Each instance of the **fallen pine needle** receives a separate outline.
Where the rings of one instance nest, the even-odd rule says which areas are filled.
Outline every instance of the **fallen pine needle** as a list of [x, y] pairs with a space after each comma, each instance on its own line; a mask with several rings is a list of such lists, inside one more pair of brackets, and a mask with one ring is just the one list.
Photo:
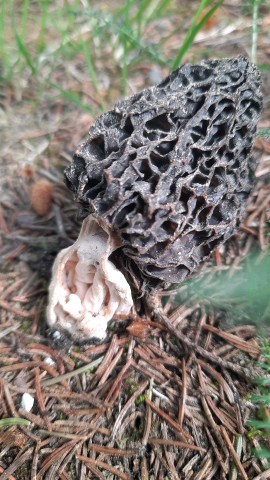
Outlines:
[[235, 450], [231, 441], [230, 440], [226, 430], [223, 426], [220, 426], [220, 430], [222, 435], [229, 450], [233, 458], [235, 464], [243, 480], [249, 480], [246, 474], [238, 456]]
[[77, 369], [67, 373], [51, 379], [42, 381], [41, 384], [44, 387], [53, 385], [65, 380], [69, 379], [79, 374], [86, 372], [86, 371], [95, 367], [101, 363], [103, 361], [104, 357], [103, 356]]
[[101, 445], [91, 444], [90, 449], [91, 450], [101, 453], [112, 456], [120, 456], [125, 457], [137, 455], [137, 452], [134, 450], [124, 450], [110, 447], [106, 447]]
[[153, 438], [149, 438], [148, 443], [151, 444], [156, 445], [160, 445], [173, 446], [183, 448], [187, 448], [198, 451], [205, 452], [207, 451], [203, 448], [192, 444], [186, 443], [188, 442], [175, 441], [167, 439]]
[[122, 480], [131, 480], [131, 477], [118, 470], [118, 469], [109, 465], [104, 462], [92, 459], [89, 458], [81, 455], [77, 455], [76, 457], [77, 459], [89, 464], [92, 465], [108, 470], [111, 473], [117, 476]]

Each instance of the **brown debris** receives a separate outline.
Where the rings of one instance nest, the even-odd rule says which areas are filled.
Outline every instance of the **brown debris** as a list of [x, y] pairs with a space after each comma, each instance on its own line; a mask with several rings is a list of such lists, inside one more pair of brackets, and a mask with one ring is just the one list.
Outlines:
[[53, 195], [53, 185], [51, 182], [42, 179], [34, 183], [31, 190], [31, 204], [33, 209], [38, 215], [42, 216], [46, 216], [49, 212], [51, 207]]

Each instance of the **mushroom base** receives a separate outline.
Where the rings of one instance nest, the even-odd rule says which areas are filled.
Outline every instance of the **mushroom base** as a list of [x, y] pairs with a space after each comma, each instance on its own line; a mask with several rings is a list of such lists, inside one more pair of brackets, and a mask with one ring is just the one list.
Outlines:
[[55, 260], [52, 271], [52, 278], [49, 288], [49, 294], [47, 310], [47, 321], [49, 326], [69, 334], [77, 341], [84, 341], [95, 338], [100, 340], [105, 338], [108, 322], [115, 316], [128, 316], [133, 304], [130, 286], [124, 276], [109, 259], [112, 252], [119, 248], [119, 242], [112, 233], [105, 230], [96, 219], [89, 215], [84, 221], [77, 241], [71, 246], [60, 251]]

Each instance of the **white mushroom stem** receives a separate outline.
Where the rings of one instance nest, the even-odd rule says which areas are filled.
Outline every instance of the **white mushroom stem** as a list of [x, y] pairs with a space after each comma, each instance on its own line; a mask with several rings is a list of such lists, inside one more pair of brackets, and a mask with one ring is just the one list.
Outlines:
[[71, 246], [59, 252], [53, 266], [51, 283], [49, 287], [49, 297], [47, 311], [47, 319], [49, 326], [56, 328], [69, 333], [74, 338], [81, 341], [93, 338], [103, 339], [106, 335], [107, 323], [115, 316], [128, 315], [133, 305], [130, 287], [124, 276], [109, 259], [110, 254], [120, 246], [118, 241], [112, 234], [101, 227], [97, 220], [90, 215], [84, 221], [77, 241]]

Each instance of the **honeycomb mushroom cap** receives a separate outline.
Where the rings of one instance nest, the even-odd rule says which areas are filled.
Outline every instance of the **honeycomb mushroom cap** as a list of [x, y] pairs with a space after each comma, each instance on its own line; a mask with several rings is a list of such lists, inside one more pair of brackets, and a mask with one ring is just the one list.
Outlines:
[[260, 76], [255, 66], [242, 56], [230, 59], [203, 61], [197, 65], [185, 65], [175, 71], [159, 84], [118, 102], [112, 110], [100, 116], [90, 129], [87, 141], [78, 147], [71, 165], [65, 172], [67, 184], [81, 204], [83, 214], [99, 218], [120, 237], [121, 246], [114, 255], [115, 262], [121, 264], [122, 272], [131, 279], [134, 285], [149, 290], [162, 288], [185, 279], [214, 248], [234, 234], [245, 212], [245, 202], [253, 185], [255, 164], [250, 154], [256, 133], [256, 126], [262, 107], [261, 85]]

